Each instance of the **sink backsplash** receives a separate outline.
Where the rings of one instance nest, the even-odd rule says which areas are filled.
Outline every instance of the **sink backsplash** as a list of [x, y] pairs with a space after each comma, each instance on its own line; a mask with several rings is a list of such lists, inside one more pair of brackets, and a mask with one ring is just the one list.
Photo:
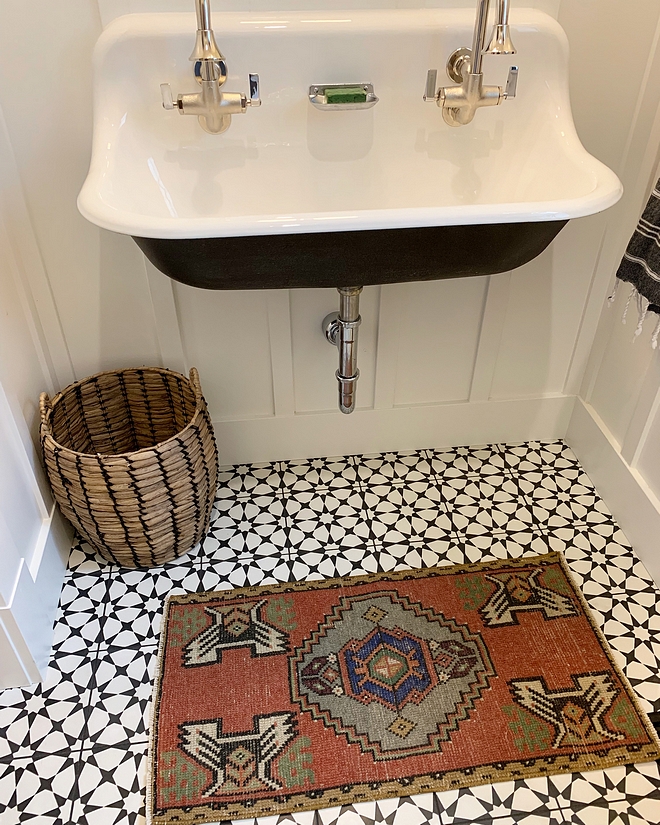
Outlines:
[[[325, 9], [333, 12], [339, 9], [420, 8], [474, 8], [474, 0], [242, 0], [223, 0], [217, 11], [261, 11], [269, 13], [276, 13], [280, 11], [293, 11], [308, 10], [316, 12]], [[173, 12], [190, 11], [193, 7], [193, 0], [98, 0], [102, 22], [104, 26], [117, 17], [130, 13]], [[561, 0], [526, 0], [521, 6], [538, 9], [556, 17]]]

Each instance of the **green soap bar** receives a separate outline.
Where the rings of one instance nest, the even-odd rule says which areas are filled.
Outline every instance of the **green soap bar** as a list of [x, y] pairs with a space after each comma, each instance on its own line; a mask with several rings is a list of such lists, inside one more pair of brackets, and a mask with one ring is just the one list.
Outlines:
[[326, 99], [328, 104], [336, 104], [357, 103], [366, 102], [367, 95], [363, 88], [358, 86], [353, 87], [333, 88], [329, 88], [325, 90]]

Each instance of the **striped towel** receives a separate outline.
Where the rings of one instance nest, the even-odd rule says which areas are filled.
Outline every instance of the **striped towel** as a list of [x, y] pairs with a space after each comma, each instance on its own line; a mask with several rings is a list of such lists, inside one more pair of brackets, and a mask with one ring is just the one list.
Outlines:
[[[610, 298], [610, 304], [614, 299], [619, 282], [629, 282], [632, 286], [623, 318], [624, 324], [631, 301], [636, 300], [639, 316], [639, 322], [634, 336], [641, 334], [644, 319], [649, 311], [660, 314], [660, 179], [651, 195], [637, 227], [630, 240], [616, 274], [617, 280], [614, 292]], [[660, 332], [660, 319], [652, 336], [652, 347], [657, 348]]]

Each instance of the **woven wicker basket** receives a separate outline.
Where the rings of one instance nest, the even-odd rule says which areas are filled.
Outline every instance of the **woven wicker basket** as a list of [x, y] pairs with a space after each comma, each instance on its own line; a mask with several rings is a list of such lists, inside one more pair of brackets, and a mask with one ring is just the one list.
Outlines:
[[46, 468], [56, 501], [67, 519], [103, 557], [123, 567], [148, 567], [162, 564], [183, 554], [200, 541], [208, 529], [218, 474], [217, 450], [210, 419], [196, 369], [190, 370], [190, 380], [177, 372], [156, 368], [140, 368], [101, 373], [69, 386], [51, 400], [46, 393], [41, 395], [41, 442]]

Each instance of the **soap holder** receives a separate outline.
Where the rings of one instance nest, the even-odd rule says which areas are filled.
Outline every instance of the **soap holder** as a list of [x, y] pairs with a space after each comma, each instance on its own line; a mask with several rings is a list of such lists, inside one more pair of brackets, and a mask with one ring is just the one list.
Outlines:
[[375, 95], [372, 83], [350, 83], [346, 84], [315, 84], [309, 87], [309, 100], [315, 108], [325, 111], [338, 111], [368, 109], [374, 106], [380, 99]]

